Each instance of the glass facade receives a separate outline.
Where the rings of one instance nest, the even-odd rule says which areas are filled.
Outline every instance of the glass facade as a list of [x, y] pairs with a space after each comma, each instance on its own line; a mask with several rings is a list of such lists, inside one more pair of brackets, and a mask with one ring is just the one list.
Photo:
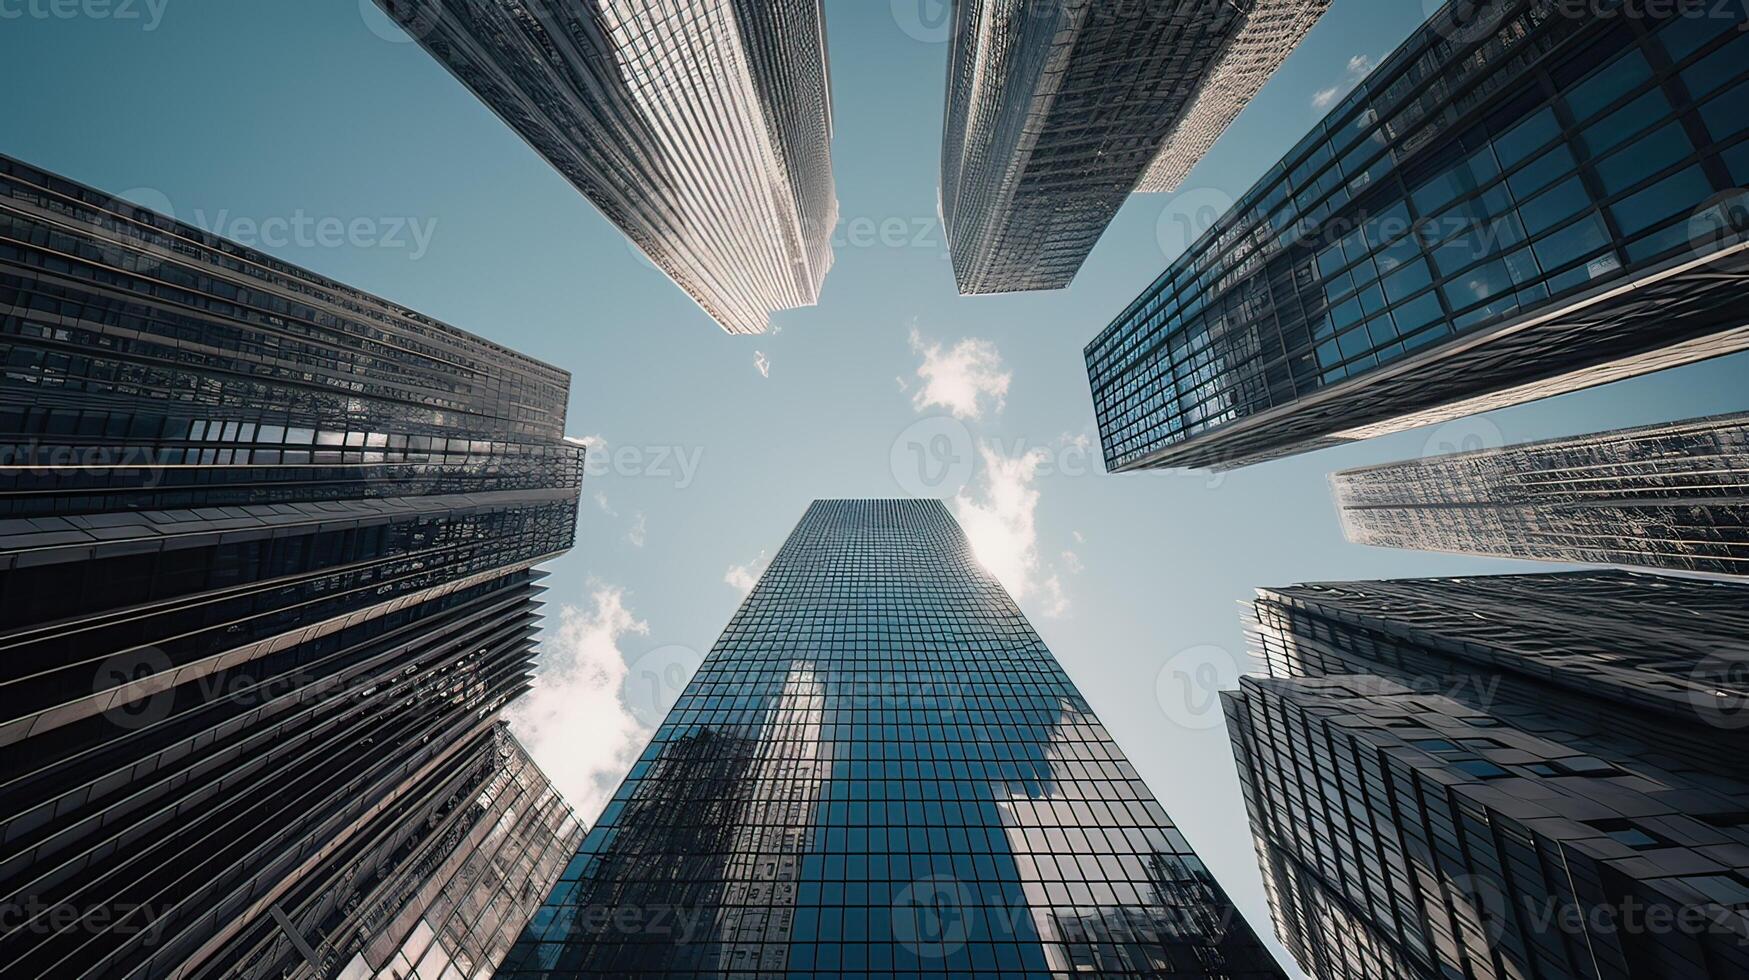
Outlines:
[[545, 158], [724, 329], [733, 333], [763, 333], [771, 312], [814, 304], [833, 260], [831, 241], [838, 210], [831, 162], [832, 112], [824, 17], [819, 0], [535, 0], [515, 4], [464, 0], [376, 0], [383, 9]]
[[1224, 702], [1277, 931], [1303, 968], [1315, 978], [1737, 977], [1749, 970], [1749, 743], [1741, 669], [1749, 653], [1749, 584], [1616, 572], [1317, 584], [1261, 591], [1253, 609], [1253, 638], [1272, 676], [1246, 679]]
[[941, 166], [942, 215], [961, 294], [1065, 288], [1126, 198], [1136, 189], [1159, 190], [1175, 185], [1323, 13], [1329, 0], [1269, 0], [1253, 5], [1210, 4], [1197, 0], [1113, 0], [1101, 3], [1062, 3], [1055, 0], [955, 0]]
[[[582, 840], [583, 831], [566, 804], [502, 722], [479, 745], [473, 765], [426, 799], [426, 816], [414, 821], [395, 814], [377, 847], [379, 854], [396, 854], [397, 872], [372, 880], [366, 894], [341, 903], [324, 896], [334, 906], [323, 932], [334, 937], [337, 955], [346, 943], [359, 949], [336, 973], [332, 966], [340, 955], [329, 956], [320, 970], [294, 974], [237, 972], [233, 975], [335, 977], [339, 980], [438, 980], [491, 975]], [[291, 945], [282, 936], [271, 945]]]
[[818, 501], [808, 510], [673, 708], [498, 973], [498, 977], [655, 977], [1100, 976], [1279, 977], [1278, 969], [1001, 586], [973, 558], [965, 537], [940, 501]]
[[489, 341], [15, 160], [0, 160], [0, 572], [0, 903], [25, 913], [0, 938], [0, 975], [83, 978], [280, 976], [260, 944], [262, 932], [298, 936], [318, 962], [335, 950], [320, 934], [331, 907], [363, 887], [365, 867], [388, 874], [395, 864], [370, 849], [397, 819], [419, 819], [421, 795], [477, 769], [500, 708], [528, 687], [543, 562], [572, 546], [583, 449], [562, 438], [569, 375]]
[[1749, 196], [1734, 190], [1749, 181], [1749, 48], [1740, 4], [1679, 3], [1647, 11], [1602, 3], [1611, 16], [1575, 16], [1557, 0], [1506, 0], [1465, 21], [1472, 3], [1443, 9], [1380, 66], [1086, 348], [1086, 362], [1108, 470], [1177, 466], [1226, 468], [1541, 397], [1749, 346], [1737, 297], [1745, 279]]
[[1432, 457], [1336, 473], [1332, 481], [1348, 540], [1362, 544], [1557, 561], [1628, 565], [1726, 575], [1749, 575], [1749, 414], [1737, 414], [1489, 450]]

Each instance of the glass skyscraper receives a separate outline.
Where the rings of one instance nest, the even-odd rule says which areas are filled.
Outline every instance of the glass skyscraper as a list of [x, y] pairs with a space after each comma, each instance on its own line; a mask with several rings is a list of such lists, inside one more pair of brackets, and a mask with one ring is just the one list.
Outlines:
[[1560, 0], [1459, 1], [1435, 13], [1087, 346], [1085, 355], [1106, 464], [1113, 471], [1160, 467], [1234, 467], [1556, 394], [1749, 347], [1741, 296], [1749, 275], [1749, 180], [1749, 42], [1742, 4], [1627, 5], [1609, 0], [1578, 15]]
[[658, 730], [497, 975], [502, 978], [589, 977], [1162, 976], [1256, 978], [1282, 975], [1002, 587], [973, 557], [964, 535], [940, 501], [818, 501], [810, 507]]
[[1361, 544], [1569, 562], [1628, 565], [1727, 575], [1749, 575], [1749, 414], [1734, 414], [1501, 448], [1424, 458], [1336, 473], [1331, 479], [1348, 540]]
[[0, 157], [0, 590], [0, 903], [10, 914], [0, 941], [0, 975], [81, 978], [330, 976], [360, 933], [359, 905], [416, 858], [420, 821], [454, 819], [506, 764], [494, 751], [499, 710], [529, 686], [542, 563], [572, 546], [584, 451], [562, 438], [569, 378], [563, 371], [407, 309], [15, 160]]
[[955, 0], [941, 166], [942, 215], [959, 290], [965, 295], [1067, 287], [1119, 208], [1134, 190], [1172, 190], [1328, 8], [1328, 0], [1262, 0], [1254, 4], [1207, 3], [1202, 0], [1113, 0], [1109, 2], [1059, 2], [1055, 0]]
[[837, 208], [830, 151], [833, 124], [824, 17], [819, 0], [379, 0], [378, 4], [548, 161], [717, 322], [731, 333], [762, 333], [773, 311], [814, 304], [830, 267]]
[[1723, 978], [1749, 975], [1749, 689], [1741, 679], [1749, 649], [1749, 584], [1615, 572], [1580, 573], [1320, 584], [1261, 591], [1253, 610], [1253, 636], [1271, 677], [1245, 677], [1224, 704], [1277, 931], [1303, 968], [1315, 978]]

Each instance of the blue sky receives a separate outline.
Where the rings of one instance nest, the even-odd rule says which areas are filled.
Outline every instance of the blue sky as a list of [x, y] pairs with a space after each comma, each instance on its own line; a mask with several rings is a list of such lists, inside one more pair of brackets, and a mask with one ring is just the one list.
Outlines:
[[1399, 43], [1427, 12], [1417, 0], [1336, 0], [1329, 14], [1176, 194], [1132, 197], [1069, 290], [1046, 295], [957, 297], [935, 212], [944, 59], [943, 0], [826, 0], [838, 124], [833, 156], [844, 225], [819, 307], [779, 314], [772, 335], [727, 337], [522, 142], [364, 0], [81, 0], [59, 7], [19, 0], [0, 7], [0, 151], [136, 199], [572, 370], [571, 433], [595, 443], [575, 551], [552, 566], [547, 688], [525, 704], [521, 721], [542, 759], [590, 818], [770, 554], [816, 496], [948, 495], [981, 549], [1167, 807], [1261, 933], [1270, 930], [1225, 732], [1201, 680], [1247, 669], [1237, 606], [1257, 586], [1317, 580], [1530, 569], [1527, 565], [1355, 547], [1343, 543], [1325, 482], [1330, 470], [1422, 454], [1749, 408], [1744, 357], [1725, 359], [1467, 420], [1222, 475], [1101, 473], [1081, 349], [1181, 248], [1186, 224], [1205, 224], [1281, 155], [1345, 87]]

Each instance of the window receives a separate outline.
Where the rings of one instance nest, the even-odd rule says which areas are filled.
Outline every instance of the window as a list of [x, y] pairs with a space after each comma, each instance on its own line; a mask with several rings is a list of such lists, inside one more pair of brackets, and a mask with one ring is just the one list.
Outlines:
[[1485, 760], [1477, 759], [1472, 759], [1453, 763], [1456, 769], [1481, 779], [1491, 779], [1504, 777], [1510, 774], [1499, 766]]
[[1674, 879], [1698, 891], [1708, 899], [1719, 904], [1732, 907], [1749, 905], [1749, 886], [1735, 876], [1727, 875], [1699, 875], [1681, 877]]
[[1568, 89], [1565, 98], [1575, 117], [1581, 120], [1586, 119], [1651, 77], [1650, 69], [1643, 55], [1637, 50], [1630, 50], [1586, 80]]
[[1698, 206], [1711, 195], [1711, 186], [1698, 166], [1692, 166], [1666, 179], [1615, 204], [1610, 209], [1624, 234], [1633, 235], [1670, 216]]
[[1671, 122], [1649, 135], [1639, 139], [1595, 165], [1596, 171], [1608, 194], [1617, 194], [1667, 168], [1692, 152], [1693, 147], [1679, 123]]

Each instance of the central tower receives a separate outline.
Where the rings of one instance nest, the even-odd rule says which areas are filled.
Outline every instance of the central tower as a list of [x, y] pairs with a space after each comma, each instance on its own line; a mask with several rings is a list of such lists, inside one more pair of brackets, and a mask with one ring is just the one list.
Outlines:
[[499, 972], [499, 977], [695, 975], [765, 977], [1064, 975], [1274, 978], [1282, 974], [1001, 585], [977, 563], [960, 528], [938, 500], [815, 501], [707, 657]]

